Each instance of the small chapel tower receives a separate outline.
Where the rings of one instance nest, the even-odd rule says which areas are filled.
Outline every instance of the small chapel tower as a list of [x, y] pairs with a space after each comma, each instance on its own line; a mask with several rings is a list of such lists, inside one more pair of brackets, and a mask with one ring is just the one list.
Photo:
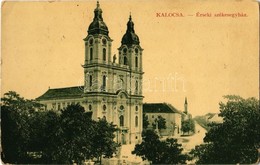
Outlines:
[[184, 110], [184, 112], [187, 116], [188, 112], [188, 106], [187, 97], [185, 97]]

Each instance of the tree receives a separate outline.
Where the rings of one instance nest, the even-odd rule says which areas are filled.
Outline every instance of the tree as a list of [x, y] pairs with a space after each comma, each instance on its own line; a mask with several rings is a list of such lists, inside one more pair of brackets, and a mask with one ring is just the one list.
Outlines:
[[157, 123], [158, 121], [158, 128], [159, 130], [164, 129], [166, 129], [166, 119], [159, 115], [158, 118]]
[[143, 117], [143, 129], [147, 129], [149, 125], [148, 117], [144, 112]]
[[[38, 137], [39, 141], [40, 144], [43, 145], [41, 152], [42, 152], [41, 165], [42, 163], [47, 164], [53, 164], [55, 159], [55, 152], [57, 148], [56, 144], [59, 144], [59, 140], [60, 142], [58, 131], [60, 127], [60, 115], [53, 111], [43, 111], [39, 117], [38, 120], [38, 124], [42, 125], [37, 127], [39, 127], [42, 128], [40, 133]], [[37, 120], [35, 120], [36, 121], [37, 123]]]
[[102, 159], [103, 155], [105, 158], [111, 158], [113, 154], [114, 153], [116, 152], [118, 145], [114, 140], [115, 136], [115, 131], [118, 131], [112, 123], [108, 123], [105, 119], [99, 119], [99, 121], [95, 122], [94, 123], [94, 127], [92, 149], [93, 156], [98, 159], [99, 162], [102, 163]]
[[93, 139], [94, 135], [93, 134], [96, 130], [95, 131], [94, 123], [91, 119], [90, 113], [85, 112], [84, 108], [78, 104], [72, 104], [67, 107], [63, 110], [61, 112], [59, 123], [56, 134], [54, 138], [55, 144], [54, 143], [56, 149], [52, 152], [53, 156], [54, 162], [59, 163], [73, 163], [72, 161], [77, 163], [81, 163], [85, 160], [91, 158], [93, 153], [92, 154]]
[[205, 144], [198, 146], [193, 150], [191, 152], [194, 158], [198, 159], [197, 163], [206, 164], [230, 164], [243, 163], [250, 164], [255, 162], [257, 158], [257, 153], [256, 149], [259, 144], [260, 134], [260, 117], [259, 100], [252, 98], [244, 99], [239, 96], [228, 95], [223, 97], [228, 101], [220, 103], [220, 116], [223, 117], [223, 123], [219, 124], [214, 123], [210, 125], [210, 130], [206, 135], [204, 139]]
[[163, 154], [163, 158], [161, 158], [165, 161], [162, 163], [167, 164], [186, 164], [186, 160], [190, 160], [189, 156], [185, 154], [182, 154], [182, 150], [184, 150], [180, 147], [183, 145], [177, 143], [177, 139], [169, 138], [167, 138], [166, 141], [164, 141], [162, 142], [165, 149]]
[[181, 131], [183, 131], [183, 134], [188, 132], [189, 135], [190, 132], [194, 132], [195, 130], [195, 125], [194, 121], [195, 120], [190, 119], [182, 121], [182, 124]]
[[13, 118], [13, 113], [8, 107], [4, 105], [3, 107], [1, 104], [1, 141], [2, 151], [1, 155], [3, 162], [8, 163], [6, 162], [13, 163], [17, 163], [21, 158], [21, 151], [18, 139], [19, 139], [18, 133], [17, 132], [18, 128], [17, 124], [18, 125], [12, 118]]
[[73, 162], [82, 163], [82, 161], [96, 157], [101, 161], [101, 157], [111, 157], [116, 150], [117, 145], [113, 140], [115, 136], [114, 133], [116, 131], [115, 127], [112, 123], [108, 123], [104, 120], [94, 121], [91, 119], [92, 113], [85, 112], [84, 108], [78, 104], [74, 104], [70, 105], [58, 113], [53, 111], [48, 111], [42, 110], [42, 105], [33, 100], [28, 100], [21, 97], [15, 92], [11, 91], [3, 95], [4, 96], [1, 101], [1, 126], [2, 160], [7, 163], [22, 164], [69, 164]]
[[27, 152], [30, 151], [29, 143], [31, 143], [30, 132], [30, 126], [31, 128], [30, 121], [32, 117], [35, 112], [41, 109], [42, 105], [33, 100], [29, 100], [25, 99], [15, 92], [14, 91], [10, 91], [5, 93], [3, 98], [1, 98], [1, 131], [2, 135], [1, 139], [2, 145], [2, 157], [4, 162], [13, 163], [27, 163], [29, 158]]
[[75, 162], [80, 164], [87, 159], [97, 158], [101, 164], [101, 159], [103, 156], [108, 158], [112, 156], [115, 152], [118, 146], [113, 140], [115, 136], [114, 133], [116, 130], [115, 126], [111, 123], [108, 123], [105, 119], [101, 119], [98, 121], [93, 121], [91, 118], [91, 113], [85, 111], [83, 107], [78, 104], [73, 104], [62, 110], [56, 128], [56, 133], [49, 139], [54, 148], [48, 148], [49, 154], [50, 155], [46, 154], [46, 156], [51, 156], [52, 163], [66, 163], [64, 164]]
[[[15, 92], [11, 91], [4, 94], [4, 96], [1, 100], [1, 125], [2, 123], [1, 131], [2, 153], [1, 153], [3, 161], [9, 163], [31, 163], [35, 164], [50, 163], [59, 163], [68, 162], [68, 160], [79, 160], [82, 156], [80, 158], [81, 153], [87, 154], [90, 153], [82, 149], [84, 142], [90, 143], [93, 141], [86, 137], [87, 131], [92, 127], [88, 125], [91, 120], [90, 116], [84, 113], [84, 108], [75, 105], [70, 107], [62, 112], [61, 116], [52, 111], [42, 111], [43, 106], [34, 100], [29, 100], [25, 99]], [[77, 139], [80, 144], [75, 145]], [[77, 149], [72, 151], [72, 147]], [[91, 151], [91, 146], [87, 148]]]
[[131, 153], [142, 157], [143, 160], [147, 159], [153, 163], [154, 164], [168, 164], [185, 163], [188, 158], [188, 156], [181, 153], [183, 149], [181, 148], [181, 144], [178, 144], [176, 139], [168, 139], [165, 141], [161, 141], [159, 140], [159, 136], [152, 130], [147, 130], [142, 133], [143, 141], [141, 144], [137, 144], [135, 147], [134, 151]]
[[160, 114], [155, 120], [153, 124], [152, 124], [154, 129], [156, 129], [156, 125], [158, 124], [158, 128], [159, 130], [164, 129], [166, 129], [166, 120], [167, 119], [163, 118]]

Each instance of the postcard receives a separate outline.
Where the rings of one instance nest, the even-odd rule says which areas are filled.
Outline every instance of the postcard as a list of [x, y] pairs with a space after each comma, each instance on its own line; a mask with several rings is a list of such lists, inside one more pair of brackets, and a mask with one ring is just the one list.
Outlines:
[[[117, 0], [83, 1], [54, 1], [2, 1], [1, 88], [2, 140], [2, 162], [7, 163], [41, 163], [53, 164], [57, 163], [143, 164], [170, 164], [183, 163], [218, 164], [251, 163], [259, 162], [259, 129], [259, 5], [257, 1], [249, 0], [198, 0], [194, 1], [164, 0], [121, 1]], [[91, 121], [83, 117], [85, 113], [91, 115]], [[83, 113], [74, 119], [76, 112]], [[251, 134], [252, 139], [244, 140]], [[78, 109], [71, 113], [70, 109]], [[89, 128], [85, 123], [89, 121]]]

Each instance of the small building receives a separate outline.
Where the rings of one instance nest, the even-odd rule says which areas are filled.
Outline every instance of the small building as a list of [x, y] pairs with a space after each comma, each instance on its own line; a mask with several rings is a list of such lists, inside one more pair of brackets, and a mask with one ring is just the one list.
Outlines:
[[144, 103], [143, 106], [143, 113], [148, 116], [149, 125], [148, 128], [152, 128], [152, 124], [156, 122], [154, 121], [160, 116], [166, 119], [166, 129], [162, 129], [159, 133], [163, 136], [173, 136], [179, 134], [180, 134], [181, 125], [182, 113], [173, 106], [171, 104], [165, 103]]
[[220, 114], [217, 113], [215, 113], [213, 114], [207, 118], [207, 121], [210, 123], [223, 123], [223, 118], [218, 115]]

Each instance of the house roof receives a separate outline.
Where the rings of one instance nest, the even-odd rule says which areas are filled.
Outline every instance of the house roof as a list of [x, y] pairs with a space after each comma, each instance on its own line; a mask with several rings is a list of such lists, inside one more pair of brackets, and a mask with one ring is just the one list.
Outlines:
[[52, 89], [48, 89], [44, 94], [37, 98], [35, 99], [38, 100], [44, 100], [55, 99], [70, 98], [81, 97], [84, 92], [84, 90], [83, 92], [84, 86], [73, 86], [75, 87], [58, 88]]
[[211, 119], [212, 118], [216, 115], [219, 115], [215, 113], [208, 113], [205, 115], [207, 119]]
[[143, 113], [176, 113], [183, 114], [173, 106], [171, 104], [163, 103], [144, 103], [143, 106]]
[[208, 120], [210, 122], [219, 123], [223, 123], [223, 118], [221, 116], [220, 117], [218, 113], [214, 114], [214, 115], [209, 117]]
[[216, 113], [212, 114], [212, 115], [207, 118], [210, 119], [211, 119], [215, 117], [220, 117], [218, 113]]

